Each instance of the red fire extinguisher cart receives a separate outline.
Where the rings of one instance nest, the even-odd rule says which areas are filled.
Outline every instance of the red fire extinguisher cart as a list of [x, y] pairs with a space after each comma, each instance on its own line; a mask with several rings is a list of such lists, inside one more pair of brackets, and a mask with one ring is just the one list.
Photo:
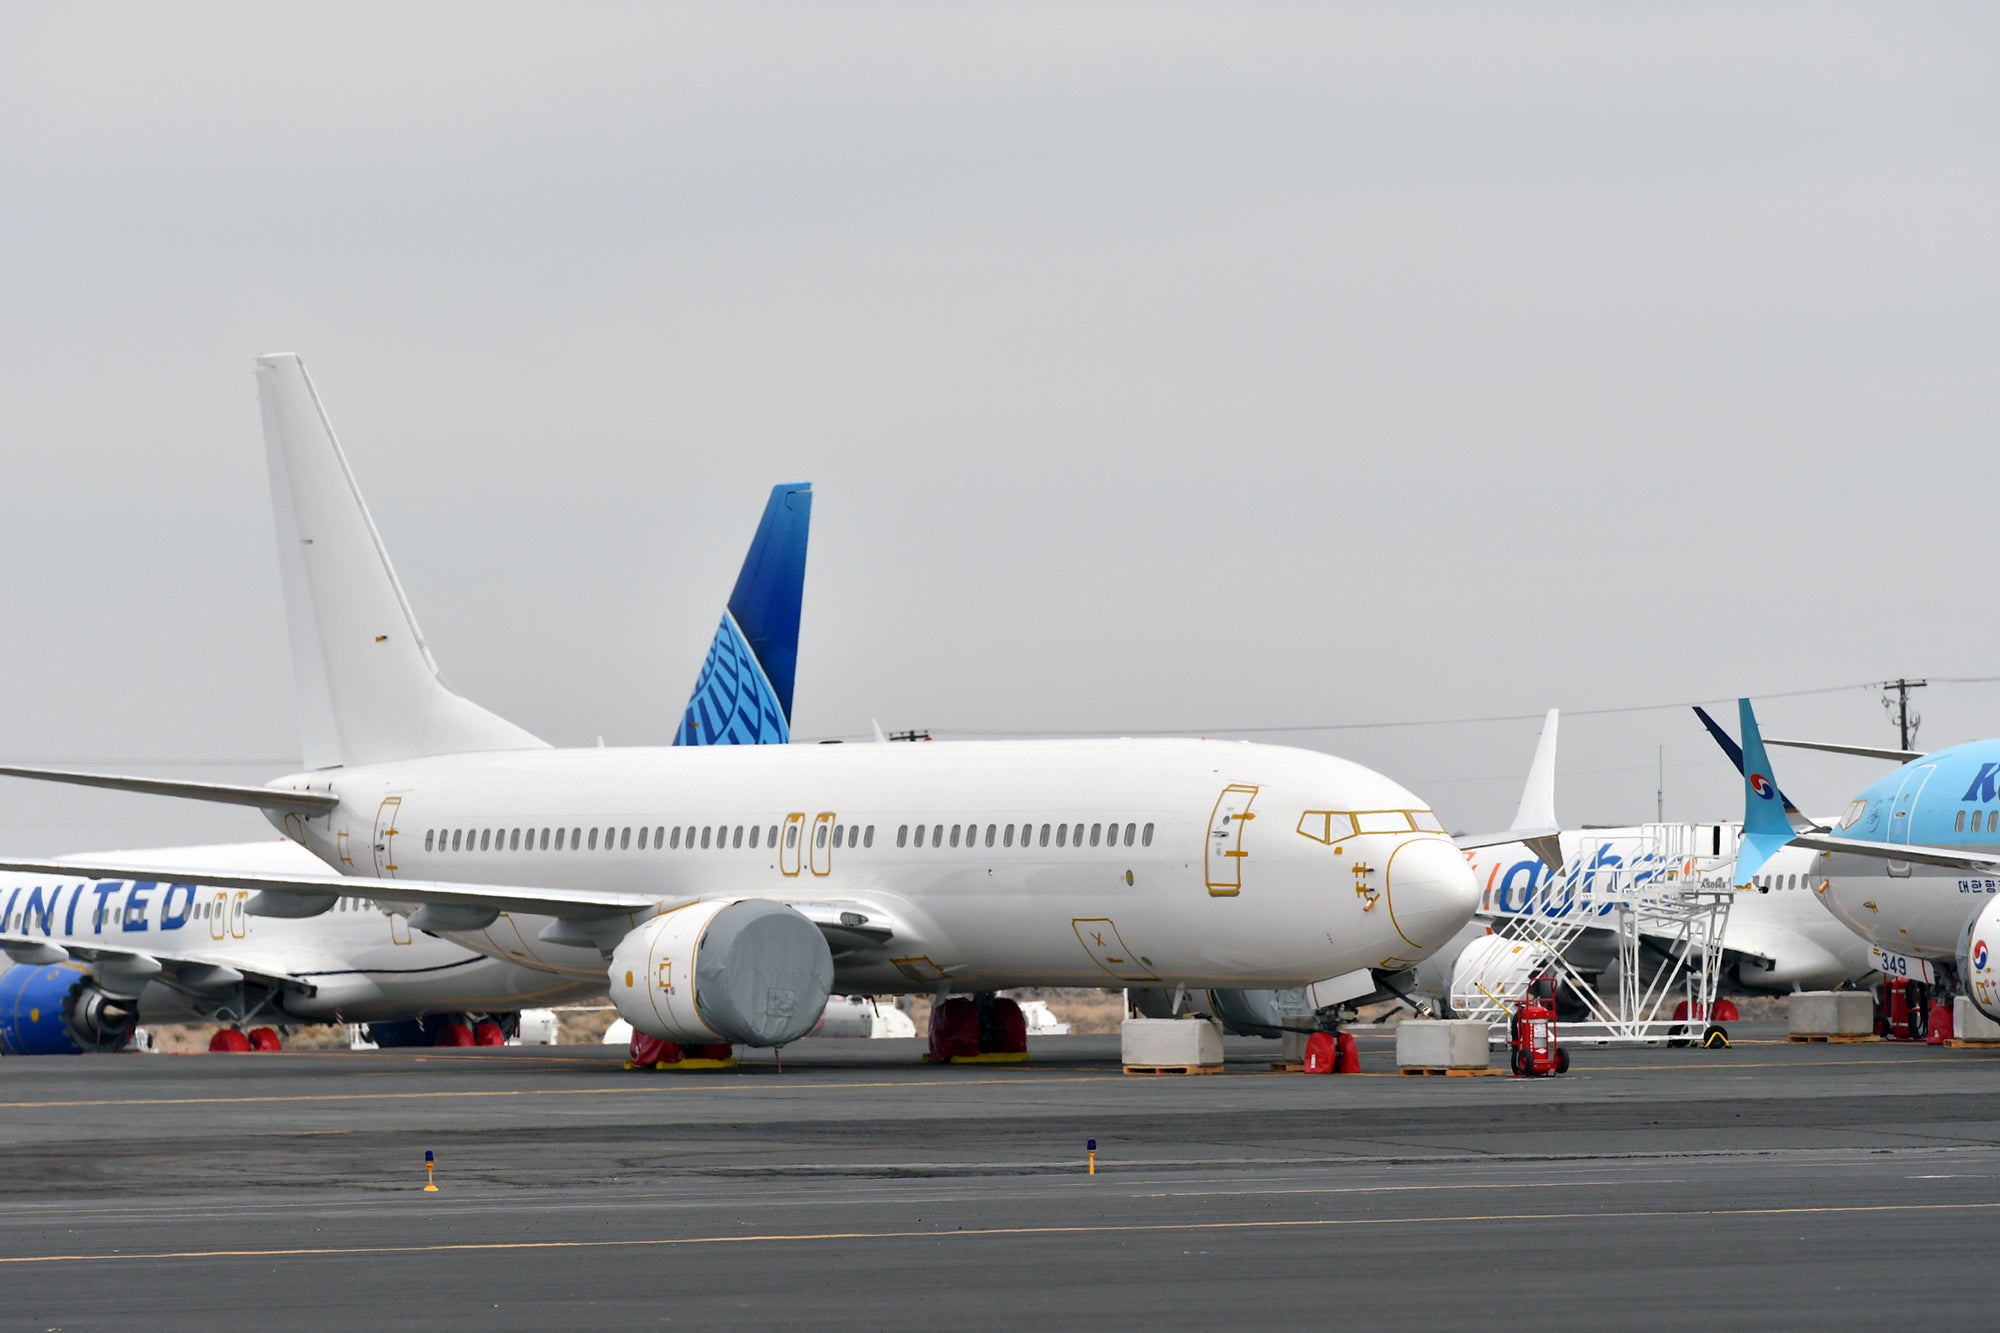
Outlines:
[[1568, 1054], [1559, 1046], [1556, 1004], [1557, 977], [1544, 974], [1531, 979], [1522, 1001], [1515, 1007], [1510, 1022], [1509, 1040], [1514, 1074], [1521, 1077], [1546, 1076], [1565, 1073], [1569, 1066]]

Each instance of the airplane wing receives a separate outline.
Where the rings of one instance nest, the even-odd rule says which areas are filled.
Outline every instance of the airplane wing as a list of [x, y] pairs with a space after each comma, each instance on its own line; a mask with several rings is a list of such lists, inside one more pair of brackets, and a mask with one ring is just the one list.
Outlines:
[[1765, 745], [1809, 750], [1878, 759], [1899, 764], [1910, 762], [1924, 757], [1925, 752], [1913, 751], [1895, 748], [1875, 747], [1846, 744], [1765, 738]]
[[1562, 873], [1563, 863], [1559, 839], [1560, 829], [1554, 810], [1555, 769], [1558, 722], [1558, 710], [1550, 709], [1547, 715], [1513, 824], [1509, 829], [1489, 834], [1453, 835], [1452, 841], [1463, 850], [1516, 843], [1524, 844], [1555, 873]]
[[1843, 853], [1888, 860], [1952, 868], [1983, 870], [1990, 873], [2000, 868], [2000, 855], [1954, 849], [1894, 843], [1865, 841], [1814, 834], [1800, 834], [1791, 839], [1794, 845], [1829, 853]]
[[15, 932], [0, 932], [0, 951], [15, 962], [36, 967], [57, 964], [74, 959], [92, 964], [102, 981], [119, 993], [138, 993], [147, 981], [158, 979], [175, 988], [194, 993], [223, 990], [247, 980], [273, 987], [300, 987], [296, 978], [242, 966], [242, 960], [173, 947], [121, 948], [98, 941]]
[[[365, 897], [381, 902], [420, 905], [411, 922], [418, 929], [481, 930], [502, 911], [556, 917], [557, 921], [540, 935], [552, 943], [599, 946], [607, 951], [631, 929], [660, 910], [698, 900], [694, 897], [504, 885], [491, 885], [332, 875], [292, 875], [237, 871], [205, 871], [181, 866], [170, 869], [79, 860], [46, 861], [0, 860], [0, 872], [77, 879], [195, 883], [210, 887], [254, 890], [259, 895], [246, 906], [251, 915], [286, 917], [317, 916], [341, 896]], [[787, 902], [821, 929], [836, 957], [910, 936], [883, 907], [855, 898]], [[23, 937], [25, 945], [46, 944], [40, 937]]]
[[284, 811], [300, 811], [312, 816], [329, 811], [339, 805], [339, 798], [330, 793], [253, 786], [152, 778], [19, 766], [0, 766], [0, 775], [146, 794], [174, 797]]
[[252, 915], [309, 916], [320, 910], [312, 898], [330, 901], [341, 896], [357, 896], [396, 902], [477, 907], [571, 918], [583, 918], [654, 909], [664, 900], [657, 894], [442, 882], [333, 875], [292, 875], [224, 870], [209, 871], [181, 866], [172, 869], [76, 859], [68, 860], [0, 860], [0, 872], [56, 878], [187, 883], [304, 898], [303, 910], [285, 910], [284, 903], [251, 904]]

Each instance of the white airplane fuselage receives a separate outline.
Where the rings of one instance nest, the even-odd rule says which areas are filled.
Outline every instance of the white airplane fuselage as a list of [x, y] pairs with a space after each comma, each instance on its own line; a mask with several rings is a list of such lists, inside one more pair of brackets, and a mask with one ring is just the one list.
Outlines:
[[[197, 955], [205, 962], [283, 981], [271, 1019], [371, 1022], [407, 1019], [438, 1011], [494, 1012], [585, 998], [602, 990], [601, 977], [595, 987], [474, 952], [419, 931], [361, 898], [343, 898], [334, 910], [303, 920], [255, 916], [245, 910], [252, 893], [188, 883], [8, 876], [0, 879], [0, 922], [11, 932], [75, 949], [103, 948], [142, 955]], [[301, 847], [273, 839], [260, 843], [200, 846], [93, 854], [157, 867], [297, 874], [322, 869]], [[186, 990], [152, 979], [138, 995], [141, 1022], [168, 1022], [212, 1017], [216, 1005], [236, 1002], [225, 987]]]
[[[1658, 825], [1572, 831], [1560, 835], [1565, 871], [1560, 878], [1523, 845], [1508, 844], [1467, 852], [1481, 891], [1480, 913], [1498, 919], [1522, 914], [1561, 919], [1581, 910], [1603, 917], [1608, 928], [1613, 905], [1609, 899], [1592, 900], [1591, 890], [1596, 880], [1635, 888], [1670, 872], [1693, 875], [1698, 857], [1712, 858], [1732, 853], [1738, 836], [1736, 825], [1671, 825], [1676, 837], [1664, 842]], [[1741, 956], [1736, 975], [1745, 986], [1759, 990], [1825, 989], [1864, 979], [1874, 971], [1868, 942], [1839, 922], [1815, 899], [1824, 882], [1813, 877], [1816, 855], [1790, 847], [1778, 853], [1749, 886], [1733, 893], [1723, 937], [1725, 948]], [[1685, 849], [1694, 855], [1663, 854], [1665, 845]]]
[[[1366, 968], [1402, 969], [1439, 947], [1468, 919], [1478, 896], [1469, 868], [1427, 807], [1403, 787], [1361, 766], [1315, 752], [1235, 742], [1127, 740], [627, 749], [529, 749], [408, 760], [299, 775], [270, 786], [335, 793], [342, 803], [327, 815], [272, 816], [275, 823], [342, 874], [488, 885], [550, 886], [684, 898], [756, 898], [823, 906], [851, 899], [895, 932], [884, 948], [835, 954], [838, 988], [871, 993], [1041, 985], [1105, 987], [1156, 983], [1222, 987], [1293, 986]], [[512, 914], [451, 938], [497, 958], [601, 983], [607, 963], [600, 948], [543, 940], [552, 918]]]

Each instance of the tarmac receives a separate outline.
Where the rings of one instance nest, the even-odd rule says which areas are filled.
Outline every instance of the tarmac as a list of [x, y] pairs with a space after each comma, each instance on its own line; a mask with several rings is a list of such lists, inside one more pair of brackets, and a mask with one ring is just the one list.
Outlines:
[[[1733, 1049], [1574, 1050], [1570, 1074], [1548, 1079], [1397, 1077], [1387, 1032], [1364, 1033], [1362, 1075], [1274, 1074], [1275, 1043], [1232, 1040], [1224, 1076], [1126, 1076], [1113, 1037], [1036, 1038], [1026, 1066], [925, 1067], [917, 1041], [810, 1041], [728, 1072], [624, 1072], [619, 1048], [11, 1059], [0, 1070], [0, 1324], [23, 1328], [430, 1327], [630, 1326], [1068, 1328], [1324, 1323], [1432, 1330], [1446, 1324], [1539, 1328], [1991, 1326], [1993, 1289], [1982, 1279], [2000, 1216], [2000, 1051], [1786, 1043], [1781, 1024], [1737, 1024]], [[437, 1193], [425, 1193], [424, 1152], [435, 1153]]]

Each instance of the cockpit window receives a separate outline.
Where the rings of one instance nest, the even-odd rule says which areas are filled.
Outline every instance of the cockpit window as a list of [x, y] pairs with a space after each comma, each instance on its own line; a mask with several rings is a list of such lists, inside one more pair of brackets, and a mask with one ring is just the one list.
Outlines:
[[1297, 829], [1299, 834], [1320, 843], [1327, 844], [1352, 836], [1355, 830], [1352, 816], [1344, 812], [1308, 811], [1301, 816]]
[[1410, 815], [1402, 811], [1371, 811], [1357, 813], [1353, 816], [1357, 830], [1361, 833], [1407, 832], [1416, 827]]
[[1855, 800], [1850, 805], [1840, 823], [1840, 827], [1844, 829], [1851, 828], [1861, 819], [1867, 808], [1868, 802], [1864, 800]]
[[1443, 824], [1433, 812], [1428, 810], [1412, 811], [1412, 818], [1418, 830], [1443, 833], [1445, 830]]

